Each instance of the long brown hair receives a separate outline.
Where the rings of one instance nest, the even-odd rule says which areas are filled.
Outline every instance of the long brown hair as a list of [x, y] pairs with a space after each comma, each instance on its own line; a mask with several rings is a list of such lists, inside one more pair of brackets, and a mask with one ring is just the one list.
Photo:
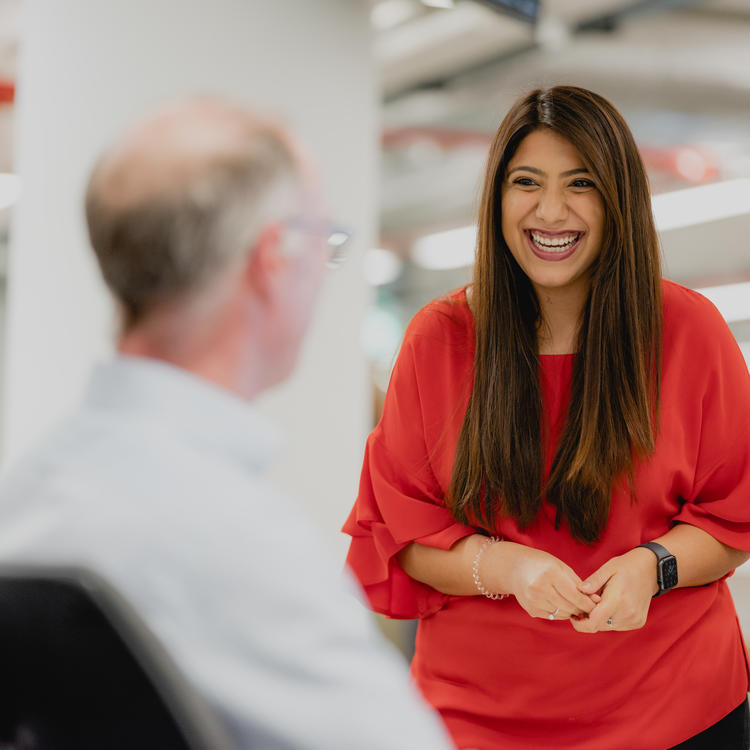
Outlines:
[[[607, 523], [613, 485], [627, 477], [632, 495], [634, 463], [654, 451], [660, 388], [662, 319], [660, 257], [645, 170], [630, 130], [619, 112], [605, 98], [579, 87], [561, 86], [528, 93], [516, 102], [500, 125], [490, 149], [478, 220], [478, 242], [471, 301], [477, 331], [473, 389], [459, 437], [447, 503], [455, 519], [493, 529], [498, 515], [513, 517], [523, 529], [536, 519], [544, 496], [557, 508], [557, 528], [564, 519], [576, 541], [594, 543]], [[580, 321], [567, 418], [548, 478], [544, 483], [544, 438], [549, 427], [543, 415], [537, 336], [541, 313], [534, 287], [511, 255], [501, 231], [501, 190], [507, 165], [523, 139], [532, 131], [545, 127], [567, 139], [578, 151], [602, 194], [605, 216], [601, 250], [590, 271], [590, 288]]]

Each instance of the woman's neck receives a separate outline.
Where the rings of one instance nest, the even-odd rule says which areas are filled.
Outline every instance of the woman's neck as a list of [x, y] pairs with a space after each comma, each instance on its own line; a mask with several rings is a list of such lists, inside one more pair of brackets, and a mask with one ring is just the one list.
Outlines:
[[539, 354], [565, 354], [577, 352], [579, 325], [586, 297], [585, 293], [581, 293], [581, 289], [549, 289], [537, 288], [536, 290], [541, 310], [541, 319], [538, 331]]

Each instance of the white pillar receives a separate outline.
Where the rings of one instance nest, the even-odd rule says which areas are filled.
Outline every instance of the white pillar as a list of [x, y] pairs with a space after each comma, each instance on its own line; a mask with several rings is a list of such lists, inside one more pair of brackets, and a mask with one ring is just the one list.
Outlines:
[[262, 407], [280, 420], [288, 432], [288, 454], [275, 469], [276, 478], [291, 492], [303, 497], [337, 546], [344, 547], [338, 531], [355, 493], [367, 418], [365, 362], [358, 346], [359, 321], [368, 297], [360, 271], [361, 251], [373, 240], [377, 142], [377, 98], [366, 0], [25, 0], [17, 101], [16, 162], [24, 190], [15, 212], [8, 277], [7, 341], [4, 360], [6, 378], [3, 415], [6, 458], [14, 458], [76, 402], [93, 362], [110, 352], [114, 327], [111, 306], [88, 248], [82, 209], [82, 191], [96, 154], [134, 120], [164, 100], [191, 93], [223, 93], [284, 117], [321, 162], [327, 195], [336, 217], [356, 230], [352, 262], [330, 277], [300, 368], [291, 382], [263, 400]]

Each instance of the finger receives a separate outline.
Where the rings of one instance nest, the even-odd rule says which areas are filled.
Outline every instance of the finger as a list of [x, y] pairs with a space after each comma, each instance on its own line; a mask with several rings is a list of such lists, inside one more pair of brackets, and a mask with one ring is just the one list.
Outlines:
[[603, 627], [596, 623], [591, 621], [591, 619], [584, 616], [580, 618], [571, 618], [570, 623], [576, 631], [589, 634], [606, 631], [613, 631], [618, 629], [613, 621], [613, 626], [606, 625]]
[[604, 600], [601, 604], [597, 605], [589, 617], [589, 626], [593, 632], [616, 630], [618, 625], [614, 603], [611, 601]]
[[556, 606], [550, 613], [546, 615], [546, 618], [550, 620], [563, 620], [568, 618], [570, 616], [560, 606]]
[[552, 582], [553, 587], [558, 594], [562, 596], [567, 603], [567, 606], [571, 608], [571, 615], [578, 612], [589, 612], [592, 608], [591, 597], [581, 592], [579, 588], [583, 582], [576, 572], [566, 564], [560, 561], [560, 568], [557, 572], [557, 577]]
[[567, 603], [563, 603], [550, 613], [547, 618], [561, 621], [570, 620], [571, 618], [586, 617], [586, 614]]
[[533, 617], [542, 619], [563, 621], [569, 619], [575, 612], [574, 608], [569, 605], [565, 600], [556, 597], [555, 601], [552, 600], [538, 607], [525, 609]]
[[562, 599], [564, 603], [564, 607], [572, 614], [583, 613], [587, 614], [591, 612], [596, 605], [590, 597], [580, 592], [574, 583], [569, 580], [564, 579], [558, 581], [553, 584], [554, 589]]
[[589, 576], [579, 587], [580, 591], [588, 595], [592, 595], [601, 591], [614, 572], [613, 567], [608, 561], [596, 571]]
[[588, 618], [583, 617], [579, 619], [571, 618], [570, 622], [572, 626], [577, 632], [590, 634], [598, 631], [592, 627]]
[[576, 631], [583, 633], [594, 633], [624, 629], [626, 628], [619, 628], [614, 615], [611, 614], [607, 615], [606, 611], [600, 609], [589, 616], [582, 616], [579, 618], [571, 618], [571, 624]]
[[545, 605], [544, 607], [529, 609], [526, 610], [531, 617], [546, 620], [551, 620], [558, 619], [559, 612], [559, 608], [555, 608], [550, 605]]

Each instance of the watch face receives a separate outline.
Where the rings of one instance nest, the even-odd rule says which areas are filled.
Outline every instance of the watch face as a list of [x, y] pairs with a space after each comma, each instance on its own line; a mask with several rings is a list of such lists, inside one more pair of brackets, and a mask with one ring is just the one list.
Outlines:
[[666, 590], [672, 588], [677, 585], [678, 581], [676, 557], [671, 556], [660, 561], [660, 570], [661, 574], [660, 579], [660, 586], [662, 590]]

